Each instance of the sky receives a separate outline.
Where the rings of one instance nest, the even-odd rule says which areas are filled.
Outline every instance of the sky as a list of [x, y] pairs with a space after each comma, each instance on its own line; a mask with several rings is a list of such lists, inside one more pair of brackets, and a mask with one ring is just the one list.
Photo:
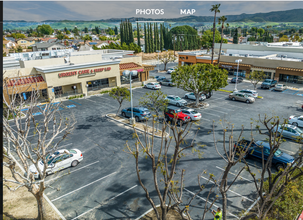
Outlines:
[[[236, 1], [232, 2], [228, 1], [217, 2], [209, 1], [146, 1], [120, 1], [122, 2], [114, 1], [109, 2], [101, 1], [4, 1], [3, 6], [3, 16], [4, 20], [16, 20], [35, 21], [39, 22], [45, 20], [88, 20], [86, 21], [114, 18], [142, 17], [151, 18], [175, 18], [189, 15], [180, 15], [180, 9], [196, 9], [194, 15], [199, 16], [213, 16], [214, 12], [210, 12], [211, 5], [221, 3], [220, 9], [221, 11], [220, 16], [225, 15], [235, 15], [244, 13], [248, 14], [261, 13], [275, 11], [281, 11], [293, 9], [303, 8], [303, 1], [270, 1], [266, 2], [260, 1]], [[136, 9], [164, 9], [164, 15], [136, 15]]]

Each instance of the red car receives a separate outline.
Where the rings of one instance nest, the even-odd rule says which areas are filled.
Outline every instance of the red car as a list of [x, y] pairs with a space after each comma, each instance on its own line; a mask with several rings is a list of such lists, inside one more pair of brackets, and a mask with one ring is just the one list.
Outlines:
[[[181, 123], [184, 124], [190, 121], [190, 117], [182, 112], [181, 108], [173, 106], [168, 106], [164, 112], [166, 122], [171, 121], [172, 121], [176, 119], [177, 121], [177, 125], [181, 125]], [[175, 116], [176, 114], [176, 118]]]
[[303, 210], [300, 216], [299, 216], [297, 220], [303, 220]]

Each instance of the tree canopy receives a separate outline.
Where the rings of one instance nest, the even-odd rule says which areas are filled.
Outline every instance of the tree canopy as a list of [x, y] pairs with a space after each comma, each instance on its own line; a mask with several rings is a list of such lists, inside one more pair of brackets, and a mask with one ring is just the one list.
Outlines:
[[50, 27], [52, 26], [44, 24], [42, 25], [38, 25], [37, 30], [37, 32], [42, 34], [45, 35], [50, 35], [55, 31]]
[[225, 70], [221, 70], [217, 65], [207, 64], [195, 64], [193, 65], [179, 66], [175, 71], [171, 73], [172, 81], [176, 84], [178, 88], [182, 88], [185, 91], [189, 92], [193, 92], [196, 98], [196, 105], [198, 105], [200, 95], [204, 93], [208, 93], [214, 90], [217, 90], [228, 85], [227, 81], [228, 77], [228, 72]]
[[[208, 48], [210, 48], [212, 46], [213, 36], [213, 32], [210, 30], [206, 30], [203, 34], [201, 39], [202, 43], [202, 46]], [[215, 43], [220, 43], [221, 41], [221, 35], [219, 31], [217, 29], [215, 32]], [[227, 39], [223, 39], [223, 43], [227, 43], [228, 42]]]

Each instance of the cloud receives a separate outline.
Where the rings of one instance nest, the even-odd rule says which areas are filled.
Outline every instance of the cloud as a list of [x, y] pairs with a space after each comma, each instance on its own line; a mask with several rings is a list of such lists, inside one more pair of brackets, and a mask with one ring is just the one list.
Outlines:
[[4, 6], [3, 11], [5, 12], [4, 15], [4, 20], [18, 20], [35, 21], [40, 21], [44, 19], [43, 15], [33, 14], [29, 12], [28, 12], [21, 11], [17, 9], [5, 8]]

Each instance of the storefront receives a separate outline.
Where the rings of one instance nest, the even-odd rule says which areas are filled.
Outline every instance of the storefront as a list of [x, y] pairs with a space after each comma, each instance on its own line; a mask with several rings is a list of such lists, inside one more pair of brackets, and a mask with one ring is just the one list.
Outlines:
[[275, 68], [270, 68], [262, 67], [252, 66], [250, 72], [257, 71], [263, 71], [265, 75], [265, 78], [268, 79], [273, 79], [275, 78], [275, 74], [276, 70]]
[[146, 64], [141, 65], [134, 63], [123, 63], [119, 65], [120, 71], [120, 78], [121, 84], [129, 84], [130, 82], [130, 78], [128, 77], [123, 76], [123, 71], [128, 70], [133, 71], [131, 70], [135, 70], [139, 73], [135, 76], [131, 76], [132, 82], [141, 82], [146, 81], [149, 77], [149, 72], [150, 70], [154, 70], [154, 66], [148, 65], [144, 65]]
[[237, 63], [221, 62], [220, 61], [219, 68], [227, 70], [229, 75], [237, 75], [237, 70], [238, 72], [238, 76], [241, 77], [247, 77], [249, 74], [251, 69], [251, 65], [243, 64], [239, 64], [239, 67]]
[[281, 67], [277, 67], [276, 72], [276, 77], [279, 81], [293, 83], [303, 84], [303, 69], [289, 68]]
[[38, 99], [42, 102], [48, 100], [47, 89], [47, 85], [44, 79], [41, 75], [31, 75], [33, 76], [16, 77], [4, 79], [3, 88], [3, 92], [5, 100], [9, 103], [9, 100], [13, 97], [11, 96], [16, 95], [16, 97], [15, 97], [17, 101], [20, 99], [25, 100], [30, 99], [31, 95], [34, 90], [38, 91], [39, 95]]

